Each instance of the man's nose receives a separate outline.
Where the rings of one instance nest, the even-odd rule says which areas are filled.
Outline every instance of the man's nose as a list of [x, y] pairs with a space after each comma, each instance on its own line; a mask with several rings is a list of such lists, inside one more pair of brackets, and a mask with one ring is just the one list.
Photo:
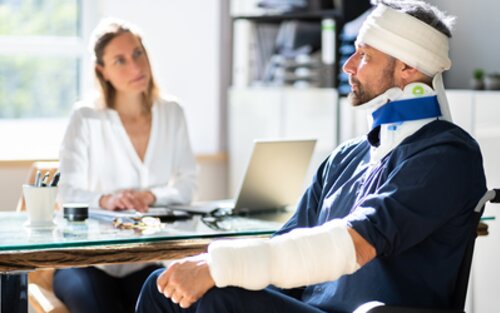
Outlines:
[[356, 68], [356, 63], [355, 58], [356, 60], [356, 54], [352, 54], [344, 64], [342, 69], [346, 74], [350, 74], [351, 75], [355, 74]]

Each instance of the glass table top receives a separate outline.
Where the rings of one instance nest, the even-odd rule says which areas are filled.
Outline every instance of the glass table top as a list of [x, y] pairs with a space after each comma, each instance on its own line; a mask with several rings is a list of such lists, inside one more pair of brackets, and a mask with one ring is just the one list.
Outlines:
[[131, 229], [120, 229], [109, 219], [102, 219], [90, 218], [83, 222], [69, 222], [61, 216], [56, 214], [53, 227], [41, 228], [31, 228], [24, 226], [27, 220], [25, 212], [0, 212], [0, 251], [23, 250], [39, 250], [52, 248], [81, 247], [103, 245], [122, 244], [185, 239], [259, 235], [267, 235], [277, 231], [290, 215], [290, 212], [258, 214], [250, 217], [234, 216], [226, 216], [220, 217], [193, 215], [190, 219], [174, 221], [167, 223], [161, 223], [157, 220], [145, 227], [135, 227]]

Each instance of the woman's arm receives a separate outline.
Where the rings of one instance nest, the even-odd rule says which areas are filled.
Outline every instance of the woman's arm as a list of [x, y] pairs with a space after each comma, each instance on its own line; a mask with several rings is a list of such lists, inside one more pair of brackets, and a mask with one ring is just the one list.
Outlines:
[[88, 191], [86, 187], [88, 180], [89, 156], [88, 152], [90, 143], [89, 138], [88, 126], [82, 113], [83, 108], [73, 112], [66, 130], [60, 150], [59, 155], [59, 164], [61, 175], [59, 186], [59, 196], [62, 202], [79, 202], [88, 203], [92, 207], [99, 207], [98, 201], [101, 196], [99, 193]]
[[174, 168], [173, 174], [166, 185], [153, 186], [150, 190], [156, 199], [155, 205], [184, 204], [191, 202], [194, 193], [196, 189], [196, 179], [197, 175], [195, 158], [191, 148], [187, 127], [183, 111], [177, 104], [176, 108], [169, 113], [175, 114], [175, 119], [177, 122], [175, 132], [175, 148], [171, 150], [173, 160]]

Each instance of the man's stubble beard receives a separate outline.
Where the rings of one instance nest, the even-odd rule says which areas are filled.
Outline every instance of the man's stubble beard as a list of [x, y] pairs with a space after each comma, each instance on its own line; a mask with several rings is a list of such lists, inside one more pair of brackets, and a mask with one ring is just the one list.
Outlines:
[[384, 69], [382, 77], [386, 79], [380, 82], [381, 86], [376, 92], [368, 92], [363, 84], [355, 77], [351, 77], [352, 82], [357, 85], [357, 92], [351, 91], [348, 95], [348, 100], [352, 106], [356, 107], [368, 102], [393, 87], [395, 87], [395, 82], [394, 71], [396, 64], [395, 59], [391, 59], [388, 65]]

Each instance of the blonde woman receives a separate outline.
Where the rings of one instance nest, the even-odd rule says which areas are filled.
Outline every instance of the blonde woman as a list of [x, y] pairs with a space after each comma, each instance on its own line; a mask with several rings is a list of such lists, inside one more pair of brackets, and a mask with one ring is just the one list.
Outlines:
[[[151, 205], [167, 205], [173, 203], [190, 203], [195, 187], [196, 173], [194, 157], [190, 145], [183, 109], [173, 100], [160, 97], [152, 73], [148, 56], [140, 35], [133, 26], [117, 19], [105, 19], [94, 29], [92, 46], [95, 63], [95, 74], [100, 86], [101, 93], [99, 98], [83, 105], [73, 113], [60, 150], [60, 196], [63, 202], [88, 202], [91, 208], [101, 208], [109, 210], [133, 209], [146, 212]], [[75, 269], [57, 270], [54, 279], [54, 289], [56, 294], [68, 307], [72, 313], [83, 312], [133, 312], [135, 302], [141, 286], [147, 276], [160, 266], [154, 264], [125, 264]]]

